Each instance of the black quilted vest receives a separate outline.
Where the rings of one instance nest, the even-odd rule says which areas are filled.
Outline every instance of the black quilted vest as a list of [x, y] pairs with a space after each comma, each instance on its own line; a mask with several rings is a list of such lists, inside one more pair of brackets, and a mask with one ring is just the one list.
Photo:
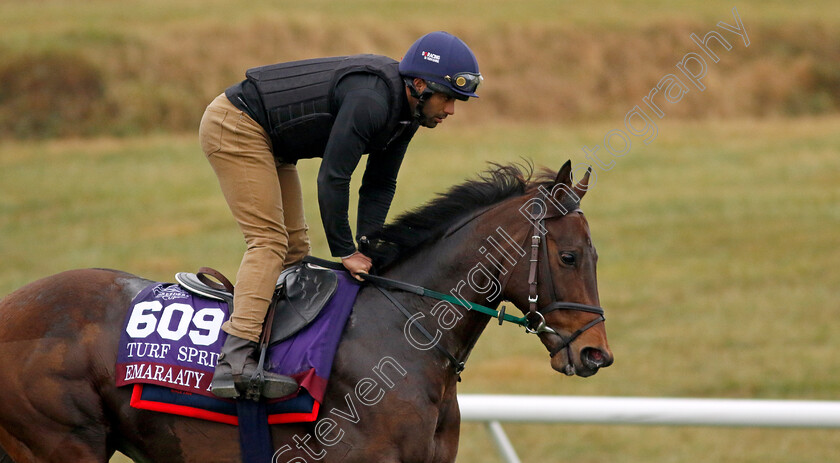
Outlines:
[[266, 124], [265, 128], [272, 140], [275, 156], [291, 162], [301, 159], [323, 156], [338, 109], [333, 103], [333, 95], [337, 82], [348, 74], [360, 72], [371, 73], [381, 77], [388, 85], [390, 92], [388, 124], [384, 130], [369, 142], [368, 150], [383, 150], [391, 140], [399, 126], [400, 102], [405, 96], [404, 84], [398, 70], [398, 62], [384, 56], [364, 54], [350, 56], [314, 59], [276, 64], [249, 69], [245, 77], [254, 84], [262, 101]]

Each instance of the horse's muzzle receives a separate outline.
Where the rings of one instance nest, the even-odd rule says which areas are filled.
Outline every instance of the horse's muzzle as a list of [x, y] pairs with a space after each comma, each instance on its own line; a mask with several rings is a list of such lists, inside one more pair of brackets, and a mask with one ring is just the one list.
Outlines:
[[552, 367], [556, 370], [568, 376], [575, 376], [588, 377], [593, 375], [601, 369], [612, 365], [614, 359], [612, 354], [609, 350], [595, 347], [585, 347], [579, 351], [578, 355], [572, 355], [572, 357], [579, 357], [577, 362], [574, 358], [570, 359], [568, 355], [557, 355], [552, 358]]

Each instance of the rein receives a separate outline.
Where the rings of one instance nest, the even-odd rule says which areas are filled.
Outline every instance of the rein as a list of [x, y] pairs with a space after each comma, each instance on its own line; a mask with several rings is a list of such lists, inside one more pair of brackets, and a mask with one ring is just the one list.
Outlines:
[[371, 283], [379, 289], [394, 289], [412, 293], [420, 296], [443, 300], [462, 307], [488, 315], [499, 320], [501, 325], [504, 320], [527, 328], [530, 323], [526, 317], [516, 317], [505, 313], [504, 309], [499, 311], [482, 305], [457, 298], [453, 296], [411, 284], [374, 275], [368, 274], [359, 274], [363, 279]]
[[[560, 213], [546, 217], [544, 214], [534, 223], [531, 235], [526, 237], [523, 247], [530, 241], [531, 250], [528, 281], [529, 291], [528, 299], [529, 307], [527, 314], [523, 317], [516, 317], [505, 313], [505, 306], [498, 310], [419, 286], [371, 274], [358, 274], [366, 281], [374, 286], [412, 323], [418, 314], [413, 314], [391, 294], [389, 290], [399, 290], [421, 296], [445, 301], [498, 319], [500, 325], [506, 321], [524, 327], [527, 333], [532, 334], [548, 333], [560, 337], [561, 343], [549, 351], [552, 358], [561, 351], [567, 348], [583, 333], [605, 320], [604, 308], [578, 303], [561, 301], [557, 296], [552, 279], [547, 246], [544, 242], [542, 230], [546, 219], [565, 216], [569, 211], [579, 210], [577, 201], [570, 208], [559, 209]], [[567, 338], [546, 324], [545, 315], [558, 310], [566, 310], [592, 313], [598, 316], [574, 332]], [[459, 360], [439, 343], [437, 339], [420, 324], [416, 324], [419, 332], [443, 354], [448, 358], [460, 380], [460, 373], [465, 369], [465, 360]], [[538, 309], [538, 279], [541, 273], [547, 274], [552, 302]], [[450, 235], [490, 209], [488, 206], [458, 223], [447, 232], [445, 236]], [[567, 360], [566, 375], [575, 374], [570, 349], [567, 349]], [[501, 283], [501, 287], [505, 288], [513, 271], [510, 271]], [[536, 217], [538, 203], [534, 203], [532, 210], [532, 217]], [[518, 260], [511, 268], [518, 266]]]
[[[602, 307], [559, 300], [554, 287], [548, 253], [548, 247], [543, 238], [544, 222], [548, 219], [565, 216], [568, 212], [579, 211], [579, 203], [576, 201], [558, 208], [558, 212], [552, 215], [538, 214], [539, 203], [535, 202], [531, 210], [532, 217], [540, 217], [539, 221], [534, 221], [531, 236], [526, 235], [523, 248], [530, 242], [530, 252], [528, 281], [529, 293], [528, 298], [529, 308], [524, 317], [516, 317], [505, 313], [505, 306], [498, 310], [419, 286], [375, 275], [360, 273], [361, 278], [375, 287], [412, 323], [417, 317], [417, 313], [413, 314], [391, 294], [390, 290], [397, 290], [444, 301], [498, 319], [500, 326], [506, 321], [525, 328], [526, 333], [538, 335], [542, 333], [553, 334], [560, 338], [561, 343], [548, 352], [552, 358], [562, 350], [567, 349], [567, 360], [566, 375], [574, 375], [574, 368], [569, 347], [580, 335], [605, 320], [604, 311]], [[556, 310], [578, 311], [592, 313], [598, 316], [574, 332], [567, 338], [546, 324], [545, 316]], [[458, 378], [465, 367], [465, 360], [459, 360], [438, 342], [440, 338], [436, 338], [420, 324], [415, 324], [422, 335], [450, 361]], [[538, 279], [541, 273], [547, 275], [551, 302], [539, 309]], [[478, 211], [452, 226], [444, 236], [450, 235], [493, 208], [489, 206]], [[303, 261], [329, 268], [344, 269], [343, 264], [308, 256]], [[515, 267], [519, 264], [518, 260], [500, 283], [502, 290], [506, 287]], [[548, 201], [555, 202], [553, 197]]]
[[[528, 330], [529, 322], [526, 317], [515, 317], [505, 313], [504, 306], [498, 311], [482, 305], [459, 299], [453, 296], [403, 282], [369, 274], [359, 274], [365, 281], [370, 283], [378, 290], [412, 323], [418, 314], [413, 314], [390, 293], [389, 289], [401, 290], [421, 296], [446, 301], [453, 304], [497, 318], [500, 325], [506, 321], [522, 326]], [[460, 380], [460, 373], [465, 369], [465, 360], [459, 360], [438, 342], [439, 341], [420, 324], [416, 324], [419, 331], [439, 351], [448, 358]]]

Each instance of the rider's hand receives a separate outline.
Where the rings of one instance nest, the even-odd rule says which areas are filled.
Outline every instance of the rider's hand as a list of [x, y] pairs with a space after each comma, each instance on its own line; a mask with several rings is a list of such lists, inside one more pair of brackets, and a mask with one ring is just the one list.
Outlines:
[[356, 252], [346, 258], [342, 258], [342, 263], [356, 280], [362, 281], [362, 278], [357, 274], [362, 273], [369, 273], [372, 266], [372, 260], [360, 252]]

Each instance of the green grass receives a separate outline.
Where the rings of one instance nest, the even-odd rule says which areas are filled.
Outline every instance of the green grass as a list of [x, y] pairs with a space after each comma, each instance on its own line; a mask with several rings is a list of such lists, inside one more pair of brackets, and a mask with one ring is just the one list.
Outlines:
[[[838, 316], [840, 196], [840, 118], [790, 120], [661, 121], [658, 138], [647, 147], [639, 143], [609, 171], [595, 169], [599, 180], [582, 202], [600, 255], [599, 284], [615, 365], [588, 379], [565, 378], [550, 369], [545, 348], [513, 327], [491, 324], [471, 357], [459, 391], [466, 393], [543, 394], [836, 400], [840, 391], [840, 338], [835, 321]], [[170, 282], [174, 273], [208, 264], [234, 276], [244, 246], [194, 135], [0, 144], [0, 295], [45, 275], [76, 267], [112, 267]], [[836, 460], [836, 431], [614, 426], [506, 425], [524, 462], [818, 462]], [[411, 147], [400, 176], [393, 213], [420, 205], [442, 190], [483, 169], [486, 161], [513, 162], [525, 157], [556, 169], [567, 159], [584, 162], [579, 146], [597, 144], [614, 125], [527, 126], [492, 124], [477, 126], [457, 118], [432, 131], [421, 131]], [[481, 425], [465, 424], [459, 462], [499, 462]], [[317, 213], [314, 184], [318, 161], [300, 163], [315, 254], [328, 256]]]

